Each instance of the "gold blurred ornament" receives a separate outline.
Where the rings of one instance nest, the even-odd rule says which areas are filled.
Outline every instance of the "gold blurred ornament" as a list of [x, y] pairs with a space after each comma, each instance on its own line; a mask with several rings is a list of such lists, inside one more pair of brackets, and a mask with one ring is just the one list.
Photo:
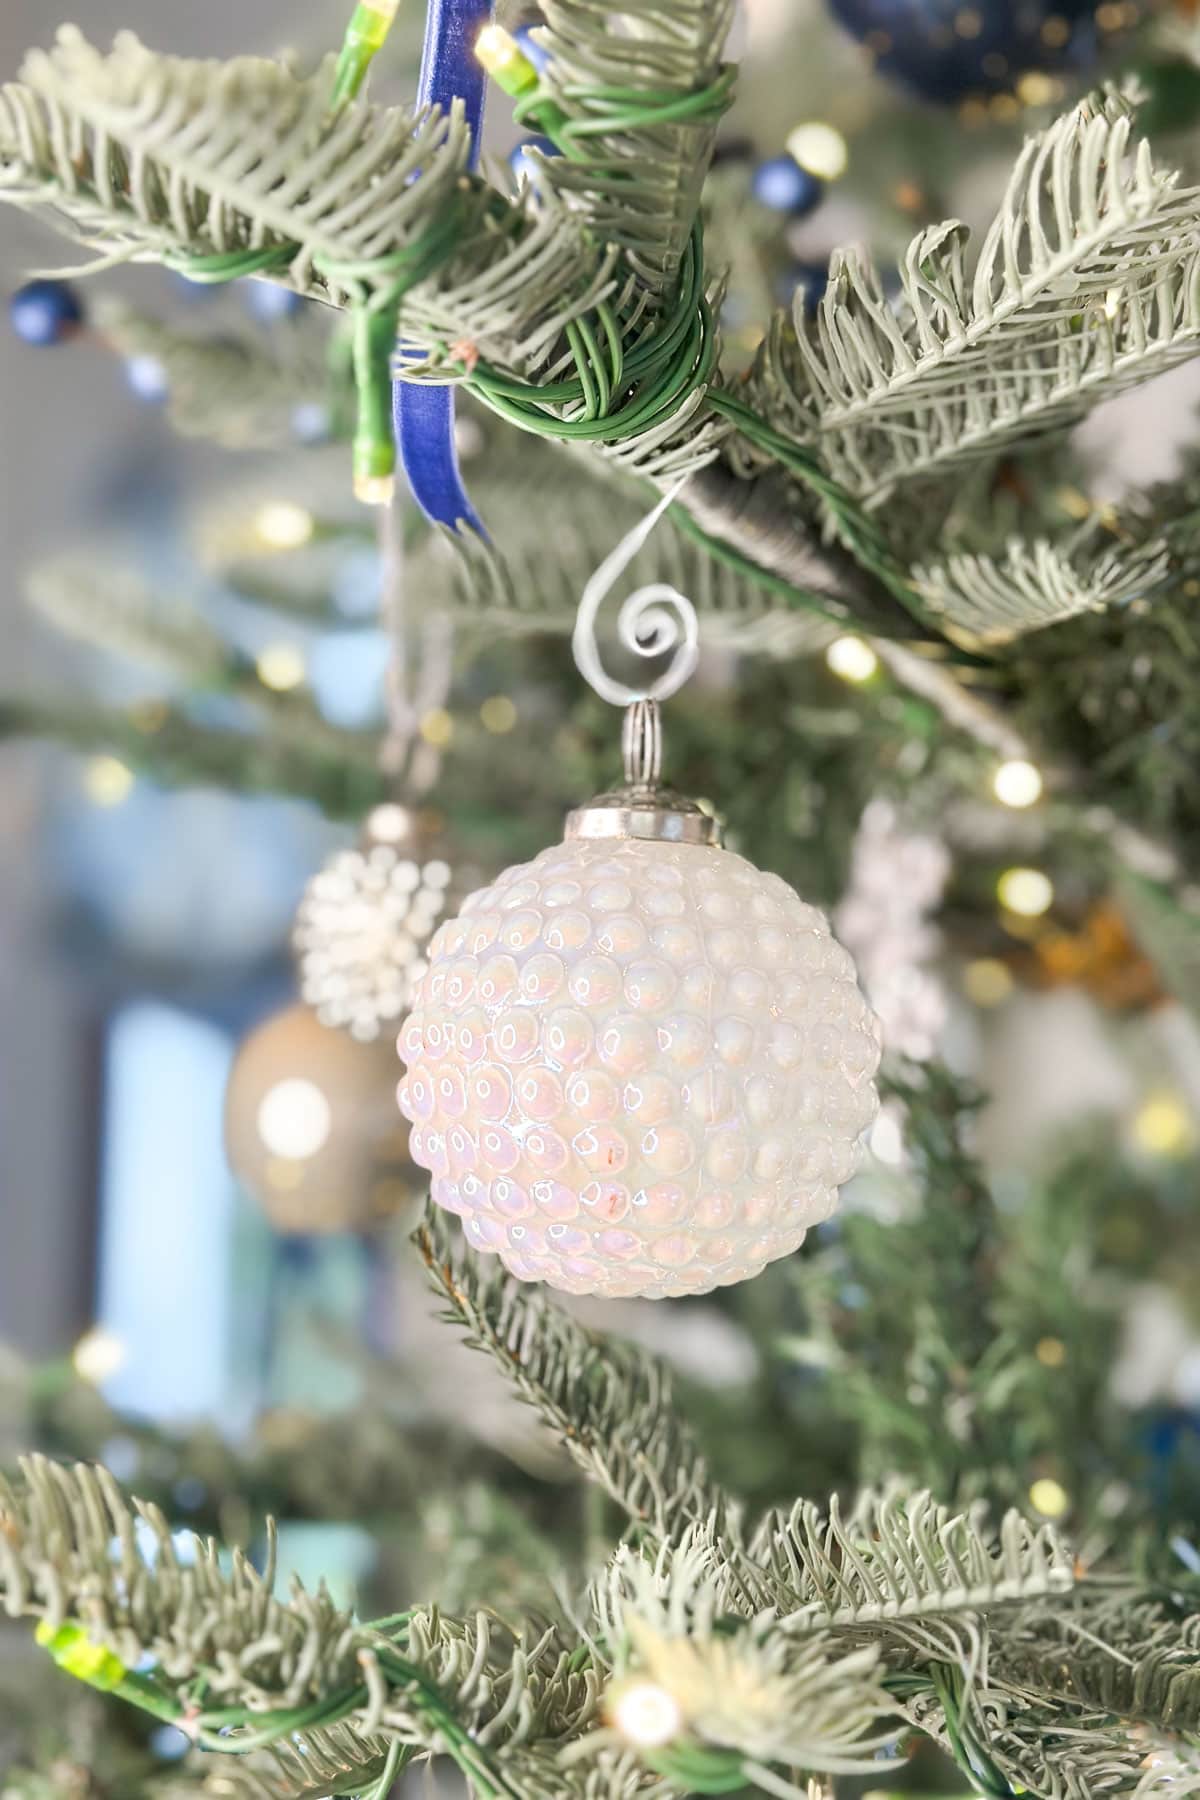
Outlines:
[[1096, 903], [1073, 930], [1050, 930], [1041, 935], [1034, 946], [1034, 977], [1041, 986], [1077, 985], [1084, 988], [1103, 1005], [1120, 1010], [1137, 1010], [1158, 1003], [1164, 996], [1161, 981], [1154, 966], [1135, 941], [1119, 908], [1106, 898]]
[[388, 1040], [367, 1044], [321, 1023], [308, 1006], [297, 1004], [267, 1019], [243, 1042], [235, 1060], [226, 1093], [225, 1130], [227, 1157], [235, 1175], [281, 1233], [361, 1231], [395, 1217], [411, 1204], [414, 1220], [424, 1191], [424, 1178], [408, 1158], [407, 1131], [395, 1114], [395, 1053]]
[[444, 913], [454, 911], [463, 893], [438, 838], [422, 815], [398, 804], [384, 804], [370, 813], [358, 846], [337, 851], [309, 883], [298, 910], [293, 936], [302, 996], [323, 1024], [342, 1028], [364, 1043], [393, 1034], [411, 1005], [414, 986], [426, 969], [425, 949]]

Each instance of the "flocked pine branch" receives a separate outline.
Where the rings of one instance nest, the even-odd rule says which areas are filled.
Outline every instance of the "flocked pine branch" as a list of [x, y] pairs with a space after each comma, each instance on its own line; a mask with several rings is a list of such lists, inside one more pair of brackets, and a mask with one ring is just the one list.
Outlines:
[[294, 1583], [289, 1601], [275, 1599], [273, 1556], [262, 1575], [237, 1551], [227, 1568], [215, 1545], [173, 1535], [157, 1508], [128, 1504], [106, 1472], [30, 1458], [18, 1486], [0, 1479], [0, 1603], [11, 1617], [38, 1617], [51, 1650], [68, 1670], [178, 1725], [202, 1748], [244, 1758], [253, 1778], [241, 1791], [287, 1800], [354, 1779], [354, 1793], [419, 1752], [443, 1751], [454, 1759], [480, 1795], [552, 1796], [557, 1740], [594, 1716], [599, 1677], [570, 1654], [553, 1626], [537, 1621], [515, 1631], [484, 1614], [463, 1622], [420, 1608], [386, 1622], [387, 1631], [357, 1623], [321, 1590], [311, 1595]]
[[1112, 94], [1084, 102], [1027, 141], [971, 271], [965, 227], [953, 221], [930, 227], [912, 240], [900, 268], [904, 304], [893, 306], [871, 261], [852, 251], [835, 258], [827, 291], [812, 325], [797, 311], [795, 335], [775, 330], [759, 378], [799, 434], [819, 443], [827, 467], [866, 502], [879, 503], [905, 481], [949, 473], [964, 461], [1075, 422], [1100, 400], [1162, 371], [1200, 348], [1200, 255], [1196, 248], [1200, 195], [1154, 161], [1147, 141], [1136, 138], [1129, 106]]
[[171, 679], [206, 687], [226, 685], [230, 681], [232, 656], [229, 646], [195, 609], [176, 603], [161, 603], [139, 578], [118, 564], [73, 552], [39, 565], [29, 577], [26, 592], [34, 611], [66, 638], [122, 656]]
[[330, 366], [329, 313], [324, 321], [315, 316], [322, 309], [310, 308], [298, 318], [279, 320], [270, 332], [223, 328], [216, 332], [163, 322], [104, 295], [93, 310], [95, 326], [109, 345], [124, 358], [147, 358], [161, 370], [171, 423], [182, 435], [207, 438], [228, 448], [288, 448], [296, 444], [298, 407], [314, 407], [331, 425], [341, 399]]
[[390, 793], [388, 782], [380, 772], [374, 747], [367, 755], [353, 734], [346, 734], [338, 749], [307, 745], [301, 732], [291, 744], [276, 743], [265, 734], [223, 730], [196, 722], [183, 706], [154, 701], [121, 709], [8, 696], [0, 699], [0, 741], [15, 738], [50, 739], [74, 751], [114, 753], [136, 773], [164, 785], [215, 785], [236, 793], [267, 792], [310, 800], [331, 818], [357, 819]]
[[1030, 631], [1043, 629], [1085, 611], [1095, 611], [1153, 595], [1171, 576], [1170, 552], [1161, 540], [1070, 555], [1048, 540], [1010, 539], [1003, 559], [981, 554], [955, 553], [938, 565], [913, 567], [913, 583], [933, 613], [974, 642], [998, 646]]
[[[516, 203], [463, 176], [466, 142], [461, 122], [356, 105], [328, 114], [326, 70], [305, 82], [281, 67], [244, 58], [225, 67], [154, 56], [126, 36], [106, 59], [69, 32], [51, 54], [34, 54], [0, 111], [0, 191], [21, 203], [47, 205], [102, 250], [178, 261], [262, 256], [265, 272], [342, 303], [398, 304], [401, 336], [420, 356], [400, 366], [405, 379], [463, 379], [549, 435], [571, 435], [598, 412], [586, 436], [605, 454], [662, 482], [693, 469], [684, 503], [720, 546], [793, 590], [849, 603], [869, 625], [902, 634], [915, 628], [841, 548], [817, 545], [803, 444], [819, 457], [819, 490], [861, 562], [885, 572], [846, 491], [879, 498], [898, 481], [1078, 417], [1095, 399], [1192, 351], [1198, 334], [1192, 249], [1198, 202], [1133, 141], [1127, 108], [1114, 96], [1076, 110], [1028, 143], [971, 281], [960, 226], [935, 227], [915, 241], [906, 260], [906, 307], [894, 314], [872, 274], [849, 258], [838, 265], [813, 336], [801, 320], [798, 343], [776, 330], [758, 389], [766, 416], [757, 425], [719, 394], [711, 343], [656, 371], [635, 424], [603, 425], [607, 400], [581, 385], [600, 380], [595, 337], [602, 311], [630, 354], [645, 353], [657, 245], [663, 272], [675, 261], [725, 79], [715, 59], [725, 13], [717, 0], [698, 0], [681, 10], [630, 0], [621, 30], [602, 40], [589, 0], [559, 0], [552, 27], [566, 76], [575, 56], [630, 97], [615, 131], [598, 134], [614, 157], [598, 189], [584, 157], [544, 166]], [[652, 143], [674, 201], [652, 228], [640, 214], [639, 183], [625, 175], [645, 165]], [[565, 93], [564, 135], [597, 122], [596, 94], [585, 79]], [[727, 460], [732, 424], [754, 444], [754, 480], [737, 480]], [[591, 208], [606, 208], [607, 249], [591, 231]], [[664, 93], [673, 104], [661, 125], [654, 112]]]
[[[619, 244], [652, 300], [660, 304], [669, 298], [700, 203], [701, 191], [732, 73], [719, 62], [733, 20], [733, 0], [703, 0], [686, 7], [657, 0], [633, 0], [617, 6], [548, 0], [537, 36], [548, 57], [543, 83], [565, 120], [573, 154], [543, 163], [541, 181], [584, 213], [598, 242]], [[614, 123], [611, 91], [615, 76], [627, 87], [652, 86], [655, 101], [624, 108], [625, 117]], [[696, 96], [712, 95], [709, 103], [695, 106]]]
[[493, 1357], [520, 1397], [530, 1403], [587, 1475], [614, 1499], [635, 1523], [662, 1534], [709, 1515], [725, 1516], [726, 1500], [710, 1478], [698, 1445], [672, 1402], [671, 1378], [662, 1364], [642, 1351], [594, 1336], [537, 1290], [514, 1281], [497, 1264], [493, 1269], [458, 1244], [444, 1221], [430, 1216], [416, 1238], [436, 1291], [448, 1302], [451, 1317], [465, 1332], [468, 1343]]
[[370, 755], [369, 741], [333, 726], [323, 718], [309, 689], [300, 687], [278, 692], [262, 681], [253, 658], [224, 641], [187, 601], [155, 595], [140, 577], [114, 559], [70, 553], [35, 570], [28, 585], [32, 605], [61, 632], [85, 644], [123, 656], [192, 691], [222, 693], [249, 703], [268, 719], [276, 755], [294, 746], [308, 764], [323, 755], [332, 761]]
[[1200, 897], [1192, 887], [1182, 893], [1128, 868], [1118, 872], [1117, 892], [1141, 948], [1155, 964], [1170, 995], [1195, 1012], [1200, 1012]]
[[[472, 495], [493, 526], [491, 534], [498, 556], [476, 551], [473, 544], [449, 546], [436, 534], [427, 534], [413, 546], [408, 563], [414, 595], [490, 630], [571, 630], [583, 587], [615, 543], [646, 515], [645, 490], [615, 477], [600, 477], [585, 464], [540, 443], [510, 439], [471, 467]], [[606, 609], [614, 619], [624, 594], [644, 585], [664, 582], [688, 596], [698, 610], [702, 643], [787, 656], [821, 648], [837, 630], [822, 613], [780, 607], [769, 586], [744, 570], [711, 556], [686, 533], [686, 515], [664, 519], [630, 562], [613, 589]], [[547, 510], [555, 520], [553, 555], [547, 556], [544, 522]], [[530, 490], [542, 495], [545, 510], [526, 504]]]
[[[107, 58], [67, 29], [50, 53], [35, 52], [0, 98], [0, 198], [43, 209], [80, 241], [113, 258], [154, 259], [191, 269], [258, 258], [264, 271], [305, 293], [349, 305], [396, 306], [402, 339], [420, 355], [397, 366], [405, 379], [464, 380], [481, 361], [493, 402], [514, 380], [525, 394], [526, 422], [553, 436], [579, 432], [582, 402], [547, 386], [576, 367], [580, 350], [613, 332], [622, 340], [627, 375], [637, 354], [646, 365], [629, 401], [624, 380], [607, 393], [632, 419], [606, 427], [603, 414], [587, 435], [598, 451], [665, 486], [693, 470], [683, 501], [718, 541], [795, 591], [852, 606], [881, 629], [908, 635], [916, 629], [903, 608], [842, 546], [818, 542], [802, 485], [766, 509], [723, 469], [703, 477], [730, 434], [730, 420], [709, 405], [718, 347], [712, 320], [698, 330], [706, 277], [693, 263], [694, 294], [680, 297], [682, 334], [654, 334], [645, 277], [617, 245], [596, 243], [583, 213], [542, 182], [515, 204], [464, 172], [469, 142], [459, 114], [419, 118], [359, 101], [328, 114], [329, 70], [303, 80], [282, 66], [243, 57], [225, 66], [154, 55], [125, 33]], [[669, 24], [641, 38], [632, 64], [614, 50], [613, 80], [638, 98], [664, 76], [668, 87], [690, 61], [703, 80], [722, 11], [709, 0], [690, 0], [675, 44]], [[588, 18], [588, 0], [560, 0], [560, 21]], [[629, 13], [667, 20], [669, 10], [646, 0]], [[680, 175], [678, 194], [691, 191], [698, 170]]]
[[20, 206], [47, 208], [69, 235], [111, 257], [193, 265], [196, 259], [260, 252], [278, 280], [343, 304], [359, 292], [360, 270], [406, 253], [428, 225], [428, 211], [452, 205], [470, 146], [460, 115], [413, 120], [405, 111], [357, 105], [329, 114], [329, 69], [303, 81], [282, 64], [245, 56], [225, 64], [155, 55], [128, 33], [120, 34], [106, 58], [72, 28], [64, 26], [51, 52], [31, 51], [19, 81], [0, 89], [0, 196]]

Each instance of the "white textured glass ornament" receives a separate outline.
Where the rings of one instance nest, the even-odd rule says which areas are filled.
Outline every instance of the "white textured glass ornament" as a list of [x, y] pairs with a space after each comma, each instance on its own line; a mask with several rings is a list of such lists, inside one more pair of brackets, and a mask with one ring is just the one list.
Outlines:
[[809, 1226], [827, 1217], [857, 1160], [858, 1140], [876, 1112], [877, 1027], [856, 982], [853, 960], [834, 940], [824, 917], [778, 877], [715, 845], [713, 823], [689, 803], [653, 785], [603, 797], [570, 817], [567, 839], [468, 898], [458, 917], [441, 925], [430, 947], [429, 970], [400, 1035], [402, 1109], [412, 1121], [411, 1157], [431, 1172], [433, 1200], [461, 1217], [476, 1249], [497, 1253], [513, 1275], [575, 1292], [657, 1297], [697, 1293], [744, 1279], [799, 1246]]
[[425, 972], [427, 945], [449, 904], [454, 903], [452, 870], [439, 843], [423, 830], [418, 817], [402, 806], [387, 803], [371, 812], [359, 844], [336, 852], [306, 886], [292, 934], [302, 996], [323, 1024], [340, 1027], [362, 1042], [370, 1042], [395, 1025], [408, 1009], [415, 984]]

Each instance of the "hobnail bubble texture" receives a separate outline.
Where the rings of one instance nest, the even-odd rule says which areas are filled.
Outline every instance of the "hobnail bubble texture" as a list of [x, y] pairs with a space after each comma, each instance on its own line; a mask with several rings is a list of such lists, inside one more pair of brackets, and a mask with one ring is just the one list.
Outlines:
[[498, 1255], [514, 1275], [578, 1293], [659, 1297], [699, 1293], [747, 1278], [800, 1244], [808, 1227], [828, 1216], [857, 1159], [858, 1140], [877, 1110], [878, 1027], [857, 985], [852, 958], [833, 940], [826, 919], [783, 882], [730, 851], [657, 842], [577, 840], [554, 846], [467, 899], [459, 916], [442, 924], [430, 944], [429, 967], [398, 1040], [407, 1069], [399, 1100], [413, 1127], [409, 1153], [431, 1176], [434, 1201], [462, 1218], [473, 1246]]

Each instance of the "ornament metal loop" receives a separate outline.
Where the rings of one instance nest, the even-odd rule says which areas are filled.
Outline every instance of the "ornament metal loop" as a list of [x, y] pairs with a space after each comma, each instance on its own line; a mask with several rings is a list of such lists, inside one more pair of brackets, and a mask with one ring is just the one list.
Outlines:
[[633, 703], [625, 712], [622, 730], [622, 744], [626, 784], [635, 789], [655, 789], [661, 782], [663, 742], [661, 716], [657, 699], [647, 698]]

